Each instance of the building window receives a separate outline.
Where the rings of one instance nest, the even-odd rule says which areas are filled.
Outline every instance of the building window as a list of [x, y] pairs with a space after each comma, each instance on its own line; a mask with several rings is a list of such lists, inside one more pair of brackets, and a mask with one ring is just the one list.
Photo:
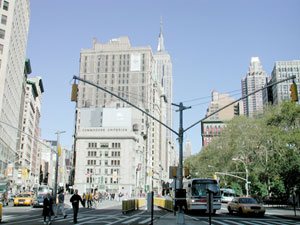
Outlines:
[[3, 54], [3, 47], [4, 47], [1, 43], [0, 45], [0, 54]]
[[0, 30], [0, 39], [4, 39], [5, 37], [5, 30], [1, 29]]
[[1, 23], [2, 24], [6, 25], [7, 21], [7, 16], [3, 15], [2, 14]]
[[4, 0], [3, 9], [7, 11], [9, 6], [9, 4], [6, 0], [5, 2]]

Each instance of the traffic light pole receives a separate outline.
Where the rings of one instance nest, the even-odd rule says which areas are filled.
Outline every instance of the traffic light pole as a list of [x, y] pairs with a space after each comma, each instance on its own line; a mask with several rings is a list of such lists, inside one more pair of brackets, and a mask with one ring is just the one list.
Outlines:
[[[192, 108], [183, 106], [183, 105], [182, 101], [179, 105], [175, 104], [171, 104], [180, 108], [176, 111], [179, 111], [180, 113], [179, 124], [179, 132], [178, 136], [179, 146], [179, 170], [178, 177], [179, 183], [178, 192], [175, 189], [175, 201], [176, 203], [176, 198], [183, 198], [182, 193], [177, 196], [176, 195], [181, 189], [185, 194], [185, 193], [183, 190], [183, 136], [184, 132], [183, 127], [183, 110]], [[179, 210], [177, 214], [177, 224], [185, 224], [184, 219], [183, 205], [181, 204], [179, 204]]]
[[57, 184], [58, 172], [58, 168], [59, 152], [60, 139], [60, 135], [61, 133], [65, 133], [65, 131], [59, 131], [59, 130], [56, 132], [57, 136], [57, 141], [56, 156], [56, 160], [55, 175], [54, 191], [54, 200], [56, 205], [57, 188]]

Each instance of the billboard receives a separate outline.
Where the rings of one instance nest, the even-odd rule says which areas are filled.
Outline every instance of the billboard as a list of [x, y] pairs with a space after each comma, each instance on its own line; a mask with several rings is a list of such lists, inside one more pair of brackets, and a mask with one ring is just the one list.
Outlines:
[[141, 54], [133, 53], [135, 54], [131, 54], [131, 59], [130, 57], [131, 61], [130, 66], [130, 71], [140, 71], [141, 67]]
[[131, 127], [132, 125], [132, 110], [129, 108], [103, 108], [103, 121], [102, 123], [103, 127]]

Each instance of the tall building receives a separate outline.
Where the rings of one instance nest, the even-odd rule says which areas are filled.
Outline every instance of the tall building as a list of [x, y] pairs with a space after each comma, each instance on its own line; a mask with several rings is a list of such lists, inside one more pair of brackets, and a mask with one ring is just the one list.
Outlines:
[[[295, 80], [296, 86], [297, 84], [298, 96], [299, 96], [300, 87], [300, 83], [299, 79], [300, 75], [300, 60], [293, 60], [291, 61], [279, 61], [275, 62], [272, 72], [271, 79], [272, 80], [268, 83], [272, 83], [285, 79], [294, 75], [296, 76]], [[284, 82], [283, 82], [276, 85], [272, 86], [271, 90], [273, 103], [275, 104], [279, 104], [285, 99], [291, 99], [290, 94], [290, 89], [291, 85], [293, 82], [293, 80], [289, 80]]]
[[[167, 51], [165, 49], [164, 45], [164, 41], [162, 29], [162, 21], [161, 21], [159, 37], [157, 52], [153, 55], [155, 62], [155, 74], [158, 82], [162, 86], [164, 90], [164, 94], [166, 97], [167, 104], [166, 113], [166, 123], [169, 127], [173, 129], [173, 111], [171, 107], [171, 103], [173, 103], [173, 76], [171, 58]], [[167, 139], [171, 141], [173, 141], [173, 133], [169, 130], [167, 130]]]
[[184, 160], [192, 155], [192, 145], [190, 141], [186, 141], [184, 148], [183, 156], [183, 160]]
[[[149, 190], [161, 191], [161, 184], [163, 179], [167, 178], [170, 159], [169, 153], [173, 151], [172, 142], [166, 140], [166, 128], [125, 102], [105, 92], [79, 81], [78, 88], [78, 95], [76, 111], [75, 158], [75, 186], [82, 192], [95, 189], [113, 192], [122, 192], [126, 195], [131, 196]], [[150, 47], [132, 47], [127, 36], [112, 40], [105, 44], [99, 43], [94, 38], [93, 49], [81, 49], [80, 66], [80, 77], [96, 84], [112, 92], [142, 109], [166, 124], [166, 104], [165, 91], [158, 79], [154, 69], [156, 62]]]
[[[265, 71], [263, 71], [261, 63], [259, 57], [252, 57], [251, 60], [249, 70], [246, 75], [246, 77], [242, 79], [241, 83], [242, 89], [242, 95], [243, 97], [261, 88], [265, 85], [267, 75]], [[252, 116], [257, 113], [259, 113], [263, 111], [263, 92], [261, 91], [255, 94], [248, 97], [243, 100], [244, 106], [244, 111], [246, 116]]]
[[26, 82], [25, 99], [24, 104], [24, 108], [22, 120], [22, 130], [26, 133], [32, 135], [30, 136], [26, 135], [22, 133], [20, 143], [21, 143], [19, 153], [19, 169], [24, 171], [26, 168], [28, 175], [27, 179], [22, 179], [22, 185], [27, 187], [28, 186], [33, 187], [38, 185], [39, 181], [40, 168], [39, 149], [39, 145], [37, 141], [41, 138], [41, 131], [39, 125], [41, 114], [41, 108], [42, 94], [44, 91], [43, 83], [41, 77], [36, 77], [34, 78], [27, 78]]
[[[206, 120], [202, 121], [201, 125], [202, 133], [202, 146], [207, 146], [212, 140], [215, 136], [219, 136], [222, 130], [226, 125], [226, 121], [230, 120], [235, 116], [244, 114], [243, 106], [242, 102], [238, 102], [236, 103], [231, 105], [222, 110], [206, 119]], [[227, 93], [221, 94], [214, 90], [212, 93], [212, 97], [211, 101], [207, 110], [206, 116], [208, 116], [227, 105], [234, 102], [234, 98], [230, 98], [228, 94]]]
[[[22, 87], [24, 83], [24, 66], [28, 33], [30, 13], [29, 0], [5, 0], [0, 2], [1, 23], [0, 26], [0, 120], [15, 127], [19, 127], [19, 123], [22, 97]], [[18, 141], [17, 139], [18, 135], [15, 129], [13, 129], [2, 123], [0, 123], [0, 175], [3, 175], [8, 163], [14, 163], [18, 158]]]

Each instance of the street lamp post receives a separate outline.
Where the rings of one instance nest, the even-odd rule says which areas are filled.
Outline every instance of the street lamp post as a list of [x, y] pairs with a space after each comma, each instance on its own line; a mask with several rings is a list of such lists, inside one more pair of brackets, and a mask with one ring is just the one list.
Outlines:
[[248, 170], [247, 166], [244, 161], [238, 158], [232, 158], [233, 161], [241, 161], [244, 165], [246, 173], [246, 186], [245, 184], [246, 190], [246, 195], [247, 197], [249, 193], [248, 192]]

